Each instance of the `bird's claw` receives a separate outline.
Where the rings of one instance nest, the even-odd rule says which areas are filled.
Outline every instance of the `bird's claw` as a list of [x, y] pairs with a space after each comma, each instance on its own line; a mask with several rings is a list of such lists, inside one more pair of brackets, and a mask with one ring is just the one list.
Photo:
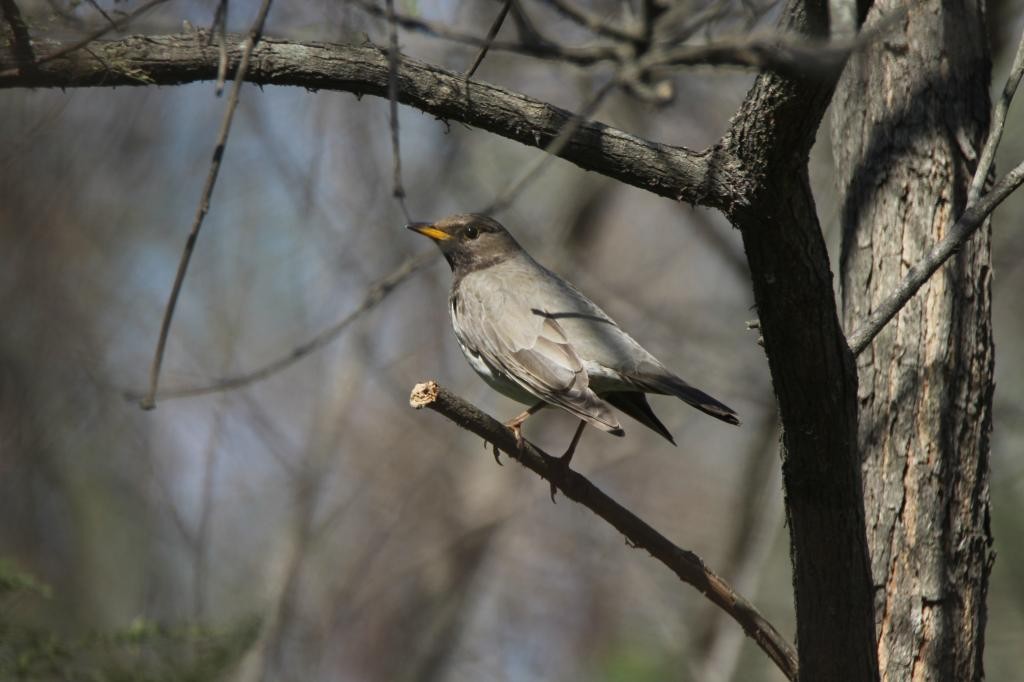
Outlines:
[[557, 488], [553, 475], [557, 470], [558, 476], [565, 478], [570, 471], [569, 467], [571, 458], [573, 453], [569, 451], [553, 461], [549, 473], [553, 477], [549, 478], [550, 490], [550, 497], [553, 504], [556, 503], [555, 496], [556, 498]]

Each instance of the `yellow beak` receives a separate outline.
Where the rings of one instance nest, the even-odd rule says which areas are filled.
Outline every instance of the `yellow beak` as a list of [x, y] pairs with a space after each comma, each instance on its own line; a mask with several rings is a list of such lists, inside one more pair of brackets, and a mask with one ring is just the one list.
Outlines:
[[437, 241], [441, 241], [450, 239], [451, 235], [439, 229], [428, 223], [413, 223], [406, 226], [409, 229]]

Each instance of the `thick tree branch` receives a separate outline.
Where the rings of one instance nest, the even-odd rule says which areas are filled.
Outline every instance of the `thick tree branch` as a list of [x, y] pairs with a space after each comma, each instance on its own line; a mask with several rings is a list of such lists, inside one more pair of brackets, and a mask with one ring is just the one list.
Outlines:
[[[739, 159], [755, 184], [748, 203], [728, 216], [742, 232], [766, 352], [783, 425], [783, 472], [794, 575], [801, 680], [878, 680], [872, 586], [864, 520], [860, 464], [857, 448], [857, 374], [838, 318], [828, 257], [810, 188], [807, 165], [810, 149], [835, 86], [835, 79], [815, 79], [767, 73], [759, 77], [722, 142], [722, 148]], [[819, 39], [827, 33], [827, 10], [824, 0], [789, 0], [779, 30], [799, 30]]]
[[[746, 181], [734, 159], [723, 152], [713, 155], [649, 141], [592, 120], [582, 124], [558, 155], [587, 170], [594, 171], [669, 198], [711, 207], [732, 209], [744, 200]], [[192, 34], [155, 36], [132, 36], [122, 40], [93, 42], [89, 52], [80, 51], [41, 63], [37, 71], [0, 78], [0, 88], [25, 87], [99, 87], [179, 84], [216, 78], [219, 50]], [[399, 101], [440, 118], [456, 120], [540, 149], [548, 146], [574, 117], [571, 112], [495, 85], [463, 79], [461, 75], [403, 56], [399, 84]], [[387, 97], [388, 83], [387, 51], [382, 47], [290, 42], [263, 38], [253, 53], [247, 80], [262, 85], [292, 85], [314, 90], [325, 89]], [[63, 49], [62, 43], [35, 41], [37, 55], [44, 58]], [[226, 37], [232, 68], [240, 58], [238, 36]], [[16, 66], [9, 54], [0, 52], [0, 71]]]
[[621, 532], [632, 545], [644, 549], [674, 572], [682, 581], [695, 587], [711, 601], [733, 618], [776, 664], [789, 680], [797, 680], [797, 663], [795, 650], [755, 607], [734, 591], [724, 580], [709, 569], [697, 555], [677, 546], [579, 474], [559, 464], [559, 459], [548, 455], [528, 442], [519, 450], [513, 431], [431, 380], [414, 386], [409, 403], [417, 409], [427, 407], [443, 415], [459, 426], [483, 438], [558, 488], [568, 498], [588, 508]]

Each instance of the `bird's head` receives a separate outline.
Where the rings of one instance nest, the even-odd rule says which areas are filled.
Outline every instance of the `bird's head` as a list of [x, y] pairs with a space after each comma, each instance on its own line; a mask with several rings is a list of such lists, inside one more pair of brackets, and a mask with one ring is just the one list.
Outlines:
[[453, 271], [463, 274], [498, 263], [521, 252], [521, 247], [502, 225], [492, 218], [478, 214], [456, 214], [433, 223], [412, 223], [406, 227], [431, 239], [437, 244]]

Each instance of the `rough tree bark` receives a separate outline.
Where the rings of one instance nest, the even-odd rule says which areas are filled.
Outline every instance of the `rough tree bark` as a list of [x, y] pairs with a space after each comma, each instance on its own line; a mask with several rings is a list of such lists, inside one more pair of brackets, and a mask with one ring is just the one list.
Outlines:
[[[993, 384], [993, 348], [990, 321], [990, 243], [987, 225], [950, 260], [858, 359], [860, 416], [858, 438], [863, 460], [866, 514], [874, 583], [878, 657], [883, 680], [981, 680], [986, 588], [992, 559], [989, 526], [988, 460]], [[983, 3], [975, 0], [929, 0], [911, 5], [891, 38], [852, 58], [836, 94], [833, 142], [842, 210], [843, 239], [841, 273], [846, 329], [855, 328], [931, 245], [943, 236], [965, 208], [968, 189], [988, 125], [990, 68]], [[868, 17], [868, 25], [905, 4], [895, 0], [878, 0]]]
[[[742, 233], [773, 384], [783, 425], [783, 475], [791, 550], [801, 680], [876, 680], [871, 585], [857, 441], [857, 377], [853, 358], [842, 331], [832, 285], [833, 277], [809, 182], [808, 156], [835, 85], [835, 79], [785, 78], [767, 72], [759, 77], [720, 146], [739, 159], [754, 183], [747, 203], [725, 211]], [[781, 24], [820, 38], [828, 28], [825, 3], [810, 1], [789, 4]]]

